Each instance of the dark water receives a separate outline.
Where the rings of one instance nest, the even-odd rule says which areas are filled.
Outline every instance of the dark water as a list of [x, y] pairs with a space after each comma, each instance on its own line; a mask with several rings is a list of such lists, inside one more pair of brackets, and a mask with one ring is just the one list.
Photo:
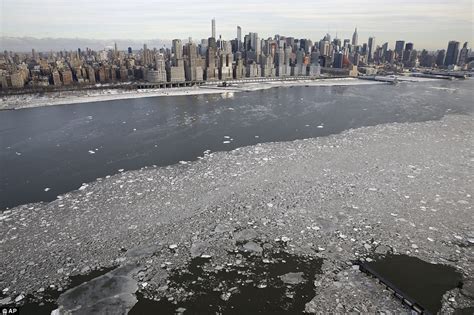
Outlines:
[[41, 301], [31, 295], [26, 295], [25, 300], [26, 302], [19, 307], [20, 315], [50, 315], [52, 311], [58, 308], [57, 300], [62, 293], [81, 284], [103, 275], [112, 270], [116, 267], [112, 267], [108, 268], [105, 268], [93, 270], [87, 274], [82, 274], [71, 276], [69, 278], [69, 285], [60, 292], [54, 289], [49, 288], [41, 294]]
[[[117, 173], [119, 169], [131, 170], [151, 165], [170, 165], [182, 160], [194, 160], [206, 150], [223, 151], [261, 142], [282, 141], [321, 136], [338, 133], [347, 129], [393, 122], [409, 122], [439, 119], [448, 113], [466, 113], [472, 111], [474, 95], [473, 80], [448, 82], [443, 80], [434, 82], [339, 87], [303, 87], [281, 88], [228, 95], [211, 95], [164, 97], [121, 100], [0, 112], [0, 209], [37, 201], [52, 201], [57, 195], [76, 189], [84, 182], [89, 182], [104, 176]], [[224, 136], [230, 136], [233, 140], [227, 145]], [[89, 150], [96, 152], [90, 155]]]
[[462, 274], [457, 271], [454, 267], [426, 262], [417, 258], [404, 255], [390, 255], [377, 261], [369, 263], [366, 263], [362, 266], [367, 268], [386, 284], [402, 293], [403, 297], [415, 302], [425, 310], [432, 314], [436, 314], [440, 311], [442, 304], [442, 297], [447, 291], [461, 286]]
[[[185, 309], [185, 314], [299, 314], [303, 313], [305, 306], [315, 295], [313, 282], [316, 274], [321, 272], [322, 259], [289, 254], [285, 252], [278, 252], [265, 255], [268, 260], [264, 262], [261, 256], [247, 255], [242, 265], [227, 266], [220, 270], [215, 270], [208, 259], [200, 258], [194, 258], [185, 269], [174, 270], [169, 278], [170, 282], [167, 292], [175, 292], [181, 290], [188, 296], [175, 303], [169, 302], [166, 298], [156, 301], [144, 298], [142, 294], [137, 294], [138, 302], [130, 311], [129, 315], [152, 314], [175, 314], [178, 309]], [[281, 276], [292, 272], [302, 274], [302, 279], [300, 283], [289, 284], [282, 281]]]

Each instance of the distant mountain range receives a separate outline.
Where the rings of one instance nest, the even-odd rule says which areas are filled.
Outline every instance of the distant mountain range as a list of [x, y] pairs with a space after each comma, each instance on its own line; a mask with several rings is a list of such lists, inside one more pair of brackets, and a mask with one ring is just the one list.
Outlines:
[[116, 42], [119, 50], [127, 50], [128, 47], [132, 47], [133, 50], [137, 50], [143, 48], [143, 44], [147, 44], [149, 49], [166, 47], [170, 48], [171, 44], [170, 40], [151, 39], [147, 40], [112, 39], [108, 40], [96, 39], [72, 38], [45, 38], [23, 37], [0, 37], [0, 51], [9, 50], [7, 51], [24, 52], [30, 52], [33, 48], [38, 52], [44, 52], [66, 50], [76, 50], [79, 48], [84, 51], [87, 47], [94, 50], [101, 50], [105, 48], [113, 48]]

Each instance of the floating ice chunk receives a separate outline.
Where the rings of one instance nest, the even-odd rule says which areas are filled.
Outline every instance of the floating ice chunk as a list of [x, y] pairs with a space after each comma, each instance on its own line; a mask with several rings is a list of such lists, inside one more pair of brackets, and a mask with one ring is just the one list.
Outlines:
[[250, 241], [243, 245], [243, 248], [248, 251], [253, 252], [261, 253], [263, 250], [261, 246], [256, 243], [252, 241]]
[[303, 272], [292, 272], [285, 274], [278, 277], [286, 284], [288, 284], [293, 285], [298, 284], [304, 281], [303, 274]]
[[124, 169], [120, 169], [117, 171], [122, 172], [124, 171]]
[[179, 246], [176, 244], [171, 244], [170, 246], [169, 244], [169, 249], [175, 249]]
[[230, 139], [232, 137], [228, 136], [224, 136], [225, 139]]
[[16, 155], [20, 156], [23, 155], [19, 152], [15, 152]]
[[317, 128], [321, 129], [325, 127], [323, 125], [319, 125], [318, 124]]
[[84, 184], [86, 183], [82, 184], [81, 188], [80, 186], [79, 189], [80, 191], [85, 190], [88, 186], [88, 184]]
[[201, 258], [208, 259], [209, 259], [213, 256], [206, 254], [202, 254], [201, 257]]
[[15, 302], [18, 302], [22, 300], [25, 296], [22, 294], [19, 295], [15, 298]]
[[47, 192], [51, 189], [49, 188], [48, 187], [43, 190], [46, 192]]
[[223, 144], [229, 144], [231, 142], [229, 141], [223, 141]]
[[257, 135], [253, 137], [258, 138], [260, 137]]
[[434, 240], [432, 238], [428, 237], [427, 239], [428, 241], [433, 242]]
[[371, 191], [377, 191], [377, 188], [372, 187], [367, 190]]
[[189, 164], [185, 161], [179, 161], [179, 163], [184, 165]]
[[89, 150], [88, 153], [91, 154], [95, 154], [96, 152], [92, 150]]

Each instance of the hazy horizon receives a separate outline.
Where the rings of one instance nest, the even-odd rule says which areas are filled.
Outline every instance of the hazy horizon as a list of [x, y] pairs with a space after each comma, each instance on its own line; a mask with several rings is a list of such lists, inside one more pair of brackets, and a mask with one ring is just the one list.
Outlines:
[[[449, 40], [473, 42], [473, 6], [471, 0], [462, 0], [455, 2], [444, 0], [401, 0], [396, 3], [388, 0], [376, 1], [363, 0], [356, 2], [348, 0], [318, 1], [301, 0], [296, 7], [287, 1], [275, 0], [271, 4], [260, 1], [243, 0], [238, 2], [209, 0], [194, 2], [179, 0], [137, 0], [132, 5], [126, 0], [107, 0], [96, 3], [91, 0], [82, 1], [79, 6], [73, 1], [47, 0], [40, 2], [25, 0], [8, 1], [2, 0], [1, 5], [1, 47], [6, 50], [5, 37], [21, 38], [25, 37], [44, 38], [83, 39], [101, 41], [118, 40], [144, 42], [156, 39], [167, 41], [175, 38], [186, 39], [191, 36], [196, 42], [211, 35], [211, 19], [216, 18], [216, 34], [228, 40], [236, 38], [236, 25], [242, 26], [242, 34], [257, 32], [260, 38], [272, 37], [276, 34], [298, 38], [308, 38], [314, 41], [320, 40], [327, 32], [342, 39], [351, 37], [356, 25], [359, 33], [359, 43], [367, 42], [368, 36], [375, 36], [377, 45], [381, 45], [386, 41], [393, 50], [395, 41], [399, 39], [414, 43], [416, 49], [426, 49], [430, 50], [445, 49]], [[48, 19], [43, 18], [42, 13], [47, 13]]]

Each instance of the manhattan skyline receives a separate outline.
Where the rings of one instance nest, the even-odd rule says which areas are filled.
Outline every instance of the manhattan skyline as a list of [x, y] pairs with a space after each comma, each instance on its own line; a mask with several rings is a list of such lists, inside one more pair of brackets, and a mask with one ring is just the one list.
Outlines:
[[[211, 36], [210, 18], [216, 18], [216, 36], [222, 35], [223, 39], [232, 39], [236, 37], [236, 26], [240, 24], [243, 33], [258, 32], [261, 38], [271, 37], [277, 34], [316, 39], [320, 38], [328, 32], [341, 38], [350, 38], [354, 30], [354, 25], [358, 27], [360, 39], [373, 36], [393, 44], [398, 38], [414, 42], [419, 46], [431, 50], [443, 49], [450, 39], [473, 42], [472, 1], [459, 1], [455, 4], [449, 1], [428, 1], [424, 0], [391, 2], [387, 1], [360, 1], [356, 2], [344, 0], [318, 2], [304, 1], [292, 6], [279, 1], [267, 3], [246, 0], [237, 2], [211, 0], [189, 3], [185, 1], [160, 1], [142, 0], [135, 2], [133, 6], [124, 1], [104, 1], [97, 3], [90, 1], [83, 1], [80, 6], [71, 1], [50, 0], [36, 3], [24, 0], [10, 1], [1, 0], [1, 37], [74, 38], [98, 40], [125, 39], [148, 41], [152, 39], [170, 40], [174, 38], [186, 39], [190, 37], [197, 40]], [[48, 12], [49, 19], [39, 18], [39, 12]]]

